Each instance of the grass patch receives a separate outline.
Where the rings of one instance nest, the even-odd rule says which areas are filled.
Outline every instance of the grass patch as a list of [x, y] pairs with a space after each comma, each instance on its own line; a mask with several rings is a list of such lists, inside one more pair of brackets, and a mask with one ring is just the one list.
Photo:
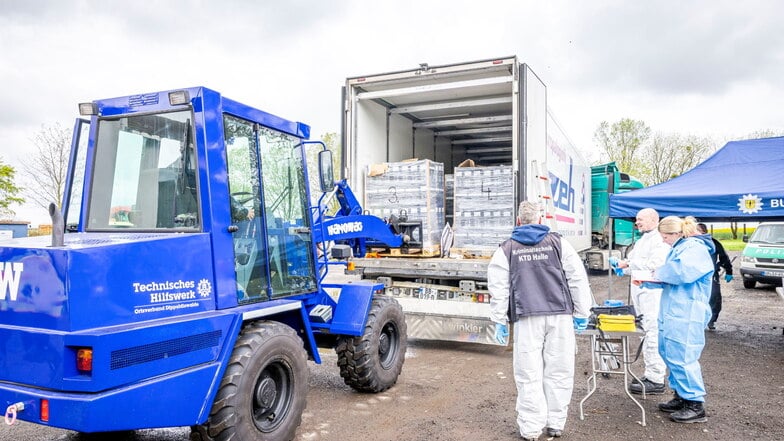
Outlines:
[[746, 245], [746, 243], [739, 239], [735, 240], [736, 239], [729, 239], [725, 240], [721, 239], [718, 239], [724, 247], [726, 251], [742, 251]]
[[[712, 233], [714, 238], [720, 241], [721, 243], [727, 251], [742, 251], [747, 243], [742, 241], [743, 231], [742, 227], [737, 229], [738, 238], [733, 238], [731, 229], [727, 228], [721, 228], [719, 229], [713, 229]], [[755, 228], [746, 228], [746, 234], [750, 236], [753, 232]]]

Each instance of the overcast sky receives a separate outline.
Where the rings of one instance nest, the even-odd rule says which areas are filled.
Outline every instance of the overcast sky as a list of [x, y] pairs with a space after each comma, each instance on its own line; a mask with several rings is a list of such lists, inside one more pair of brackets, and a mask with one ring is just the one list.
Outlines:
[[[158, 1], [0, 0], [0, 158], [13, 166], [34, 148], [30, 140], [43, 124], [58, 123], [70, 127], [77, 116], [77, 103], [96, 99], [200, 85], [220, 91], [223, 95], [283, 117], [310, 124], [313, 138], [340, 130], [340, 89], [347, 77], [413, 68], [424, 62], [435, 65], [515, 55], [530, 66], [548, 86], [548, 104], [574, 143], [590, 157], [596, 155], [592, 135], [600, 122], [631, 118], [645, 121], [656, 132], [708, 136], [722, 143], [764, 129], [784, 132], [784, 3], [776, 0], [739, 2], [719, 0], [683, 1], [528, 0], [372, 1], [305, 0], [263, 1]], [[14, 206], [18, 219], [46, 223], [49, 215], [41, 208]]]

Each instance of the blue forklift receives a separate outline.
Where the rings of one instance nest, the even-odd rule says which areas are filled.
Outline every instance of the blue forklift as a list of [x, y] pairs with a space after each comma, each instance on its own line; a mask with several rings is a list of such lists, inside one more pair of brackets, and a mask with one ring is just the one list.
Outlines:
[[401, 240], [382, 223], [358, 213], [325, 217], [324, 195], [336, 192], [330, 151], [318, 147], [318, 176], [313, 178], [323, 195], [312, 203], [307, 163], [310, 128], [234, 101], [209, 88], [197, 87], [80, 103], [62, 209], [51, 206], [53, 236], [13, 239], [0, 244], [0, 403], [5, 409], [6, 424], [19, 420], [86, 433], [110, 432], [191, 425], [191, 440], [292, 440], [300, 423], [308, 388], [308, 359], [320, 364], [319, 348], [334, 348], [343, 381], [359, 392], [377, 393], [395, 384], [401, 372], [406, 348], [406, 324], [401, 306], [392, 298], [383, 296], [383, 285], [366, 282], [324, 284], [330, 263], [321, 243], [345, 236], [369, 235]]

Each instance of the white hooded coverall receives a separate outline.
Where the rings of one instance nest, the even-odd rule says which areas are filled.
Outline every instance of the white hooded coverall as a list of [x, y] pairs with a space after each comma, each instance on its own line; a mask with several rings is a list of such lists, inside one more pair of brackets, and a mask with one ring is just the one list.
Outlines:
[[[664, 383], [666, 371], [666, 366], [659, 353], [658, 346], [658, 321], [662, 291], [662, 288], [644, 288], [631, 283], [630, 290], [632, 303], [638, 315], [642, 315], [641, 325], [645, 332], [645, 338], [643, 345], [644, 377], [655, 383]], [[654, 230], [644, 233], [627, 256], [629, 270], [655, 270], [663, 265], [671, 247], [664, 242], [658, 230]]]
[[[572, 316], [567, 314], [520, 317], [514, 324], [513, 370], [518, 393], [516, 405], [518, 426], [523, 437], [537, 438], [544, 427], [563, 430], [566, 421], [573, 388], [575, 356], [575, 334]], [[574, 317], [588, 318], [593, 301], [587, 275], [582, 261], [572, 246], [565, 240], [561, 240], [561, 264], [567, 279], [574, 308]], [[491, 320], [500, 324], [507, 324], [507, 312], [509, 305], [509, 261], [500, 246], [494, 254], [488, 267], [488, 286], [491, 296]]]

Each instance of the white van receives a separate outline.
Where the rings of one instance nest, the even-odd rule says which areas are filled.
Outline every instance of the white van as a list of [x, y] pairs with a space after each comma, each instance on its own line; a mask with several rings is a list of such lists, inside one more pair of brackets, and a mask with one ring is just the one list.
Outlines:
[[784, 278], [784, 222], [765, 222], [759, 224], [755, 231], [747, 241], [747, 244], [742, 253], [740, 270], [744, 287], [748, 289], [754, 288], [757, 282], [782, 286], [782, 278]]

